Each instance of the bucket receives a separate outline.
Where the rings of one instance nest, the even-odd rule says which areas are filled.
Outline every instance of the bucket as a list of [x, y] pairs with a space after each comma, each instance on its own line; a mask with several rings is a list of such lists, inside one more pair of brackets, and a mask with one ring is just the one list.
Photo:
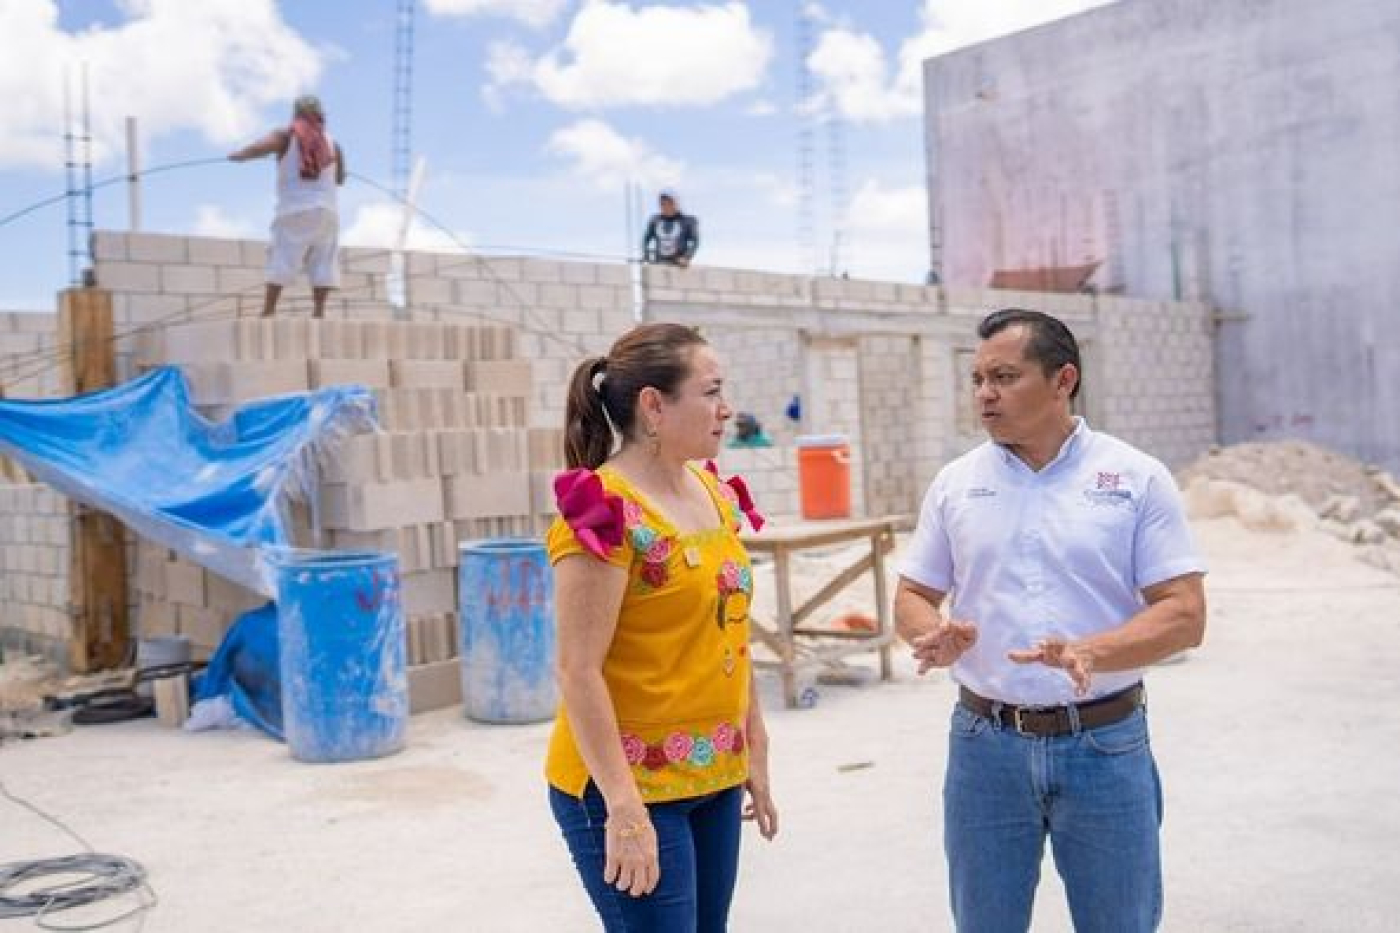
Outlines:
[[557, 702], [554, 675], [555, 639], [552, 580], [543, 543], [525, 538], [499, 538], [460, 543], [458, 577], [461, 670], [465, 715], [471, 719], [488, 723], [531, 723], [552, 719]]
[[399, 751], [404, 744], [409, 708], [405, 655], [406, 637], [401, 603], [397, 557], [391, 554], [294, 551], [275, 558], [278, 598], [279, 661], [284, 733], [293, 758], [308, 762], [341, 762], [381, 757]]
[[[155, 636], [140, 639], [137, 645], [136, 666], [139, 674], [155, 669], [187, 664], [191, 661], [191, 644], [187, 635], [172, 635], [170, 636]], [[151, 681], [138, 678], [137, 694], [149, 698], [153, 696]]]
[[843, 435], [811, 435], [797, 437], [801, 516], [806, 519], [848, 518], [851, 512], [850, 473], [850, 450], [847, 438]]

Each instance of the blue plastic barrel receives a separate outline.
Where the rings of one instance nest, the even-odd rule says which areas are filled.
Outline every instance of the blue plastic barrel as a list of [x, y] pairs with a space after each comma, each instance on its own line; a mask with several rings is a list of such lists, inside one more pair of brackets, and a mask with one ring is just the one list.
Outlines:
[[543, 543], [531, 539], [503, 538], [460, 543], [458, 590], [463, 695], [466, 716], [476, 721], [492, 723], [530, 723], [552, 719], [557, 701], [554, 674], [555, 642], [552, 580]]
[[409, 712], [405, 651], [406, 640], [396, 556], [384, 553], [293, 551], [273, 558], [277, 573], [279, 658], [285, 739], [294, 758], [308, 762], [335, 762], [360, 760], [389, 755], [403, 748]]

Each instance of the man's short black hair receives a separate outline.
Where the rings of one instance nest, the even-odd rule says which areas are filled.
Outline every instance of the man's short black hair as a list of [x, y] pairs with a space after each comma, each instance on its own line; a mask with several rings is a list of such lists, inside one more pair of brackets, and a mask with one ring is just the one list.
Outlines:
[[1041, 312], [1016, 308], [1007, 308], [992, 312], [978, 324], [977, 333], [980, 339], [987, 340], [1009, 327], [1019, 325], [1026, 327], [1030, 335], [1025, 347], [1025, 358], [1040, 364], [1046, 375], [1051, 376], [1066, 364], [1073, 364], [1079, 376], [1070, 398], [1077, 398], [1083, 379], [1083, 370], [1077, 340], [1067, 326], [1057, 318]]

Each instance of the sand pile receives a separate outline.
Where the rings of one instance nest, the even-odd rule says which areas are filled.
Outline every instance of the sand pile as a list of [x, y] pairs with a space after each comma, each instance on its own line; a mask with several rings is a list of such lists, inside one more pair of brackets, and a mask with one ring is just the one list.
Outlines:
[[1249, 443], [1217, 449], [1178, 473], [1190, 517], [1201, 519], [1234, 516], [1250, 530], [1283, 533], [1317, 529], [1357, 546], [1359, 557], [1371, 564], [1400, 573], [1400, 485], [1386, 472], [1306, 441], [1287, 442]]

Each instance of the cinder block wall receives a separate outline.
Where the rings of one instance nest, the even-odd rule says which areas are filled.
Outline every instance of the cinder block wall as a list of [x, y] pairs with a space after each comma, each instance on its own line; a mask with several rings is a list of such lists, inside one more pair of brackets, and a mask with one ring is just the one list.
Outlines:
[[[1015, 306], [1060, 316], [1076, 333], [1083, 348], [1086, 386], [1079, 408], [1092, 425], [1138, 445], [1174, 467], [1184, 465], [1216, 441], [1211, 309], [1196, 303], [1152, 302], [1105, 296], [1044, 294], [1003, 290], [940, 288], [702, 268], [648, 267], [642, 270], [647, 318], [684, 320], [703, 327], [729, 359], [730, 397], [758, 412], [782, 412], [796, 381], [803, 397], [802, 434], [846, 434], [853, 443], [852, 490], [856, 511], [871, 515], [914, 511], [937, 467], [985, 439], [971, 412], [969, 369], [977, 344], [976, 324], [990, 310]], [[797, 511], [797, 489], [790, 479], [796, 460], [790, 428], [779, 434], [780, 449], [768, 451], [725, 451], [723, 462], [753, 471], [755, 493], [778, 515]]]
[[0, 485], [0, 644], [18, 651], [42, 655], [63, 668], [68, 664], [69, 617], [70, 527], [67, 499], [40, 484]]

